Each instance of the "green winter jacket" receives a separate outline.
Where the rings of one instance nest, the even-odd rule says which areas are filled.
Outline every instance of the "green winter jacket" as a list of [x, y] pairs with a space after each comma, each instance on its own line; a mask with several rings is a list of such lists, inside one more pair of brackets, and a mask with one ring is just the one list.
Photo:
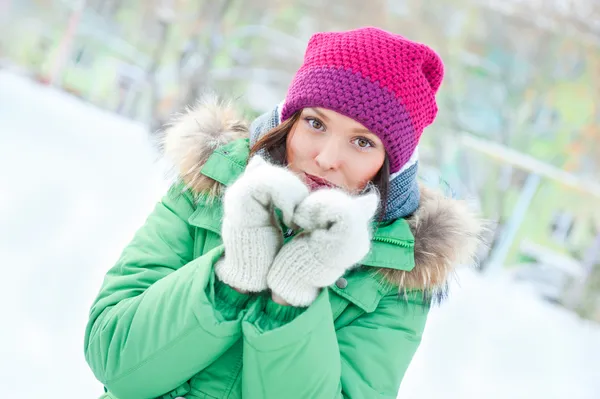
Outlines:
[[[402, 378], [420, 342], [430, 303], [422, 298], [425, 291], [431, 293], [441, 287], [446, 277], [415, 266], [415, 224], [403, 219], [377, 227], [370, 252], [359, 267], [322, 292], [309, 308], [286, 307], [273, 302], [268, 294], [242, 295], [214, 278], [213, 266], [224, 252], [220, 236], [222, 206], [219, 195], [197, 195], [210, 184], [213, 194], [234, 181], [244, 170], [249, 155], [248, 140], [235, 135], [213, 151], [205, 152], [192, 179], [182, 173], [183, 183], [173, 185], [123, 252], [116, 265], [109, 270], [91, 310], [85, 336], [85, 356], [94, 374], [107, 391], [102, 398], [129, 399], [169, 398], [395, 398]], [[188, 171], [189, 160], [186, 154], [178, 166]], [[178, 136], [171, 132], [168, 139]]]

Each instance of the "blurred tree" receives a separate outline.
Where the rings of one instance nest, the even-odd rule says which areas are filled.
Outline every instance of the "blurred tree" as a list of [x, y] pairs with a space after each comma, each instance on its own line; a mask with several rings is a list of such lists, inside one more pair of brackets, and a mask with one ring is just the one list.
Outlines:
[[225, 42], [223, 35], [223, 21], [226, 13], [235, 0], [223, 0], [213, 1], [205, 1], [198, 16], [201, 23], [194, 34], [188, 40], [188, 50], [192, 52], [196, 52], [200, 51], [202, 56], [199, 64], [185, 83], [185, 86], [181, 88], [184, 94], [180, 97], [184, 100], [182, 105], [192, 104], [196, 101], [203, 86], [207, 87], [207, 80], [217, 54], [223, 46]]
[[164, 123], [158, 110], [158, 105], [161, 100], [161, 89], [157, 77], [157, 72], [165, 56], [165, 51], [167, 47], [167, 39], [175, 16], [173, 6], [172, 0], [158, 0], [155, 4], [156, 25], [155, 30], [156, 45], [151, 58], [151, 62], [147, 70], [147, 80], [150, 86], [151, 97], [150, 106], [152, 115], [156, 116], [152, 119], [151, 132], [159, 129]]

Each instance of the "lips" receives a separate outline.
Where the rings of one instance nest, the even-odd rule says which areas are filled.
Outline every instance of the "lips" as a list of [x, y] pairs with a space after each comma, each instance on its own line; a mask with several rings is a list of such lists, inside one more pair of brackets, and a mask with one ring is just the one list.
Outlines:
[[321, 188], [332, 188], [336, 187], [334, 184], [322, 178], [312, 175], [305, 173], [305, 181], [311, 190], [315, 190]]

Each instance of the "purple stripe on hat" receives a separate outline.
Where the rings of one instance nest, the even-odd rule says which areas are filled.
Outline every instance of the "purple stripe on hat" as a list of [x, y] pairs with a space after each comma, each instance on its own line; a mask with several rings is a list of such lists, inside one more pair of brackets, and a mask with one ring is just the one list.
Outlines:
[[359, 73], [345, 68], [324, 68], [300, 69], [288, 91], [282, 114], [282, 121], [287, 119], [299, 110], [309, 107], [321, 107], [335, 111], [351, 118], [362, 124], [381, 139], [390, 158], [390, 172], [394, 173], [399, 171], [404, 164], [408, 162], [418, 141], [410, 114], [399, 99], [390, 91], [364, 77]]

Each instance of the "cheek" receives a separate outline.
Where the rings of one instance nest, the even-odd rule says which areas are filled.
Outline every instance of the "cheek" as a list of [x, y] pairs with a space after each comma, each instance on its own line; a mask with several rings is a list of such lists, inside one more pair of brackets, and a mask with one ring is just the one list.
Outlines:
[[369, 156], [364, 156], [360, 161], [352, 162], [348, 165], [350, 166], [346, 177], [348, 188], [354, 191], [360, 191], [375, 177], [383, 165], [385, 154], [369, 154]]
[[311, 141], [306, 132], [301, 129], [294, 129], [288, 136], [286, 143], [286, 151], [288, 163], [292, 168], [295, 165], [301, 164], [312, 156], [313, 149], [311, 143]]

